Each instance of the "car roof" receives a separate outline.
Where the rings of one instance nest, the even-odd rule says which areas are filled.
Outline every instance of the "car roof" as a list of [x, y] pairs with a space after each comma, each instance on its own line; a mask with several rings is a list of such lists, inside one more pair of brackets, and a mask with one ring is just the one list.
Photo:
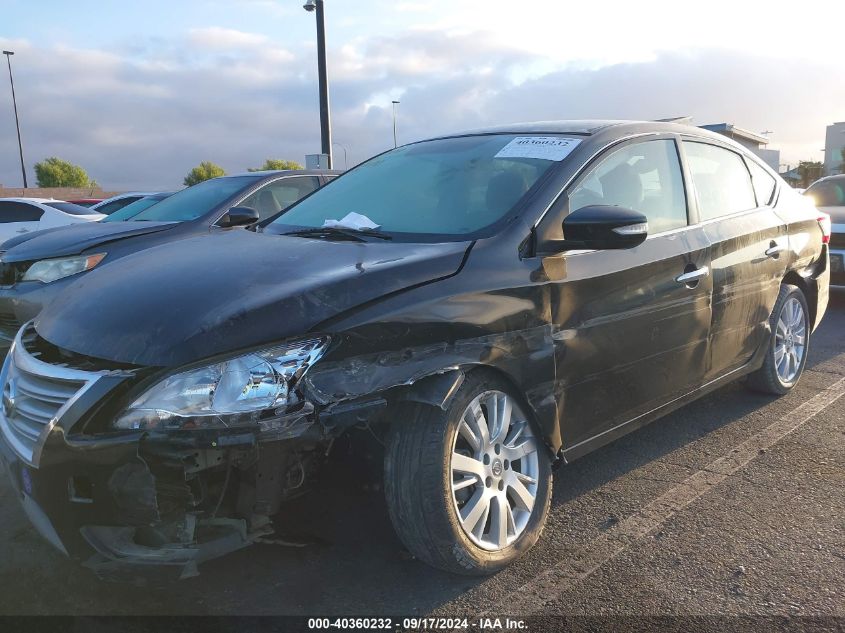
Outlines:
[[234, 174], [229, 174], [219, 178], [227, 178], [248, 176], [265, 177], [280, 175], [320, 176], [323, 175], [339, 175], [343, 173], [343, 170], [328, 170], [305, 169], [301, 170], [269, 170], [251, 171]]
[[5, 198], [0, 198], [0, 201], [13, 201], [20, 202], [37, 203], [42, 204], [52, 202], [63, 202], [65, 201], [51, 198], [18, 197], [7, 197]]
[[826, 181], [837, 180], [845, 180], [845, 173], [841, 174], [834, 174], [820, 178], [811, 184], [810, 187], [820, 182]]
[[655, 121], [602, 119], [590, 120], [558, 120], [514, 123], [475, 129], [463, 132], [436, 137], [443, 138], [482, 134], [570, 134], [582, 136], [592, 136], [604, 131], [622, 135], [642, 133], [665, 133], [688, 134], [723, 141], [727, 139], [725, 136], [696, 126], [679, 123]]
[[165, 192], [161, 192], [153, 193], [143, 196], [143, 198], [160, 199], [164, 199], [178, 192], [176, 191], [167, 191]]

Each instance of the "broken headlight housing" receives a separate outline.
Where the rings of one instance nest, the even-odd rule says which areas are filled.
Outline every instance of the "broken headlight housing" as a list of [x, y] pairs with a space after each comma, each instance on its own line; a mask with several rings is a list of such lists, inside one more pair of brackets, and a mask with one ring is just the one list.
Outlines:
[[217, 429], [255, 425], [267, 429], [298, 400], [292, 389], [308, 368], [323, 356], [329, 342], [328, 336], [293, 341], [267, 350], [258, 351], [168, 376], [150, 388], [127, 407], [112, 423], [113, 428], [123, 430], [157, 429], [163, 430]]

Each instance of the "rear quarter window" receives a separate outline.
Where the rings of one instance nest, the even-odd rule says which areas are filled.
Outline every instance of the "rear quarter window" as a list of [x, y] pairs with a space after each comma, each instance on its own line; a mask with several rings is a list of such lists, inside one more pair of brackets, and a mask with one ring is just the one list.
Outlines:
[[748, 159], [747, 162], [752, 179], [752, 182], [758, 206], [765, 206], [771, 204], [774, 197], [776, 185], [776, 180], [764, 169], [753, 160]]

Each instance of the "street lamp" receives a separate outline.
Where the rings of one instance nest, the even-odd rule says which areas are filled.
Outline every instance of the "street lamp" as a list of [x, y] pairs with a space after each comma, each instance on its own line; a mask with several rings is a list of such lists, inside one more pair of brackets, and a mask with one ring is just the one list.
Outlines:
[[26, 173], [23, 154], [21, 136], [19, 122], [13, 78], [10, 60], [10, 58], [15, 52], [3, 50], [3, 53], [7, 58], [11, 88], [13, 100], [13, 106], [16, 124], [17, 135], [19, 147], [19, 152], [24, 189], [28, 188]]
[[320, 120], [322, 153], [328, 156], [328, 168], [332, 169], [332, 149], [329, 100], [326, 57], [324, 6], [323, 0], [307, 0], [303, 6], [306, 11], [311, 12], [316, 11], [318, 59], [319, 88], [320, 102]]
[[396, 100], [392, 100], [393, 114], [393, 128], [394, 144], [394, 148], [398, 147], [397, 146], [397, 142], [396, 121], [396, 105], [400, 104], [400, 101]]

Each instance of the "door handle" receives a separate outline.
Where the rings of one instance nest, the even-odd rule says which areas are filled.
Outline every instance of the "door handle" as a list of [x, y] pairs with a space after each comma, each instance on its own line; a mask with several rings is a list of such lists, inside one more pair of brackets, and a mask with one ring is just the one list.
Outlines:
[[696, 281], [709, 275], [709, 269], [706, 265], [701, 268], [682, 274], [675, 278], [676, 283], [687, 284]]
[[29, 231], [28, 229], [23, 228], [16, 231], [18, 233], [25, 233]]
[[786, 248], [776, 243], [772, 243], [772, 245], [765, 251], [765, 255], [770, 258], [777, 259], [780, 253], [785, 252]]

